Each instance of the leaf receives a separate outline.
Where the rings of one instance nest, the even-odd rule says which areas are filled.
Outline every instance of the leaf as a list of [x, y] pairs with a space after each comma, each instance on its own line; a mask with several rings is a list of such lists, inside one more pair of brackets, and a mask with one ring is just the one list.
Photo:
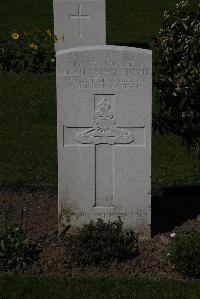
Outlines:
[[1, 245], [1, 249], [4, 250], [6, 249], [5, 246], [4, 240], [2, 238], [0, 244]]
[[171, 26], [171, 30], [172, 29], [180, 22], [178, 21], [174, 22]]
[[185, 30], [187, 31], [188, 28], [186, 24], [184, 24], [186, 23], [182, 21], [182, 23], [184, 27]]
[[16, 241], [15, 247], [16, 249], [19, 245], [19, 240], [17, 243]]

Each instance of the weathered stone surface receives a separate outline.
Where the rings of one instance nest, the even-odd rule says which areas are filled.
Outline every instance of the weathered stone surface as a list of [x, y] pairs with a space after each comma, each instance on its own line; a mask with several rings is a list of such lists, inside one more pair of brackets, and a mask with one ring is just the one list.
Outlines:
[[101, 217], [106, 221], [121, 218], [125, 226], [143, 230], [150, 224], [151, 160], [151, 116], [152, 94], [152, 81], [151, 77], [152, 67], [151, 51], [141, 49], [111, 46], [93, 46], [61, 51], [57, 52], [57, 78], [58, 134], [59, 206], [59, 214], [60, 230], [69, 220], [73, 226], [78, 226]]
[[54, 32], [58, 39], [56, 43], [56, 50], [66, 49], [75, 47], [92, 45], [105, 44], [106, 42], [105, 0], [54, 0]]

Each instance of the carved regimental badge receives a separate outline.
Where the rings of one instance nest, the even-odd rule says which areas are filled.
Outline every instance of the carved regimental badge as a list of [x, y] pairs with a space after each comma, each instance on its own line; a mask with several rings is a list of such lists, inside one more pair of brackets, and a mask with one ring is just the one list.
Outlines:
[[110, 105], [107, 99], [106, 98], [102, 98], [102, 100], [98, 103], [97, 107], [98, 107], [96, 111], [95, 111], [93, 128], [88, 129], [78, 133], [75, 137], [76, 140], [81, 143], [86, 144], [112, 144], [110, 145], [117, 144], [128, 144], [133, 142], [134, 140], [133, 136], [131, 132], [128, 132], [118, 127], [116, 122], [114, 113], [110, 110]]

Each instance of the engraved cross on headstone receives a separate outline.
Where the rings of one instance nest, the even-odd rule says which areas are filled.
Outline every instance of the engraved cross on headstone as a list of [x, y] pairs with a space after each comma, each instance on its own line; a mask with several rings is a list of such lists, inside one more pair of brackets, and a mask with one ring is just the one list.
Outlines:
[[122, 128], [118, 127], [115, 117], [114, 110], [114, 95], [96, 95], [94, 107], [94, 112], [93, 127], [86, 127], [82, 128], [72, 127], [64, 127], [64, 146], [71, 146], [65, 140], [65, 130], [73, 130], [73, 138], [77, 146], [95, 146], [95, 156], [95, 198], [94, 207], [115, 207], [115, 198], [114, 194], [115, 188], [114, 184], [115, 170], [115, 146], [127, 146], [134, 143], [133, 130], [135, 128]]
[[83, 37], [82, 26], [82, 19], [90, 19], [90, 15], [88, 14], [82, 14], [82, 4], [78, 3], [78, 14], [76, 15], [71, 15], [70, 13], [69, 18], [70, 19], [77, 19], [78, 21], [78, 26], [79, 38], [82, 38]]

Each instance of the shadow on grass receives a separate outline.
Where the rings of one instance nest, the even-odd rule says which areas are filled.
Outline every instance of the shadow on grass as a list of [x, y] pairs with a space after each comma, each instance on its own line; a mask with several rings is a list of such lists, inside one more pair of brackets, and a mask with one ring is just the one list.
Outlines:
[[152, 237], [156, 234], [166, 232], [172, 230], [176, 226], [180, 225], [189, 219], [193, 219], [197, 217], [200, 213], [200, 186], [185, 186], [181, 187], [172, 187], [160, 190], [161, 191], [152, 195]]

